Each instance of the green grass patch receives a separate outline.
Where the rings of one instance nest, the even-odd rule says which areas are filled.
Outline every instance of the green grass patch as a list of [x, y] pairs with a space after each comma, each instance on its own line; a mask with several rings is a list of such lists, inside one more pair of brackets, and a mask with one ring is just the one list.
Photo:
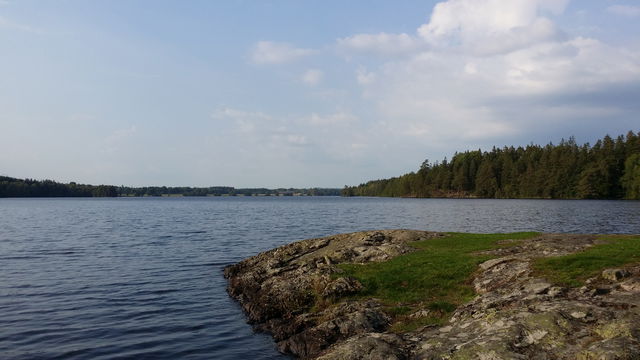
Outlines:
[[536, 275], [543, 277], [552, 282], [558, 284], [571, 287], [578, 287], [583, 285], [585, 280], [598, 275], [606, 268], [617, 267], [629, 264], [640, 263], [640, 237], [637, 235], [608, 235], [598, 237], [606, 243], [595, 245], [581, 252], [558, 257], [541, 258], [536, 260], [533, 265]]
[[412, 312], [412, 308], [408, 306], [404, 306], [400, 305], [401, 306], [389, 306], [385, 308], [385, 310], [388, 314], [396, 316], [400, 316], [410, 314], [408, 313]]
[[518, 242], [509, 242], [505, 240], [520, 240], [537, 236], [539, 233], [527, 232], [528, 233], [488, 234], [449, 233], [446, 237], [430, 239], [412, 243], [419, 251], [396, 257], [386, 262], [365, 264], [344, 264], [339, 266], [345, 271], [341, 276], [351, 276], [362, 282], [363, 288], [358, 297], [374, 297], [380, 299], [389, 306], [409, 306], [418, 304], [431, 310], [430, 317], [415, 320], [419, 323], [438, 323], [445, 319], [459, 305], [473, 298], [475, 294], [470, 283], [471, 274], [476, 270], [478, 264], [493, 257], [474, 253], [513, 245]]

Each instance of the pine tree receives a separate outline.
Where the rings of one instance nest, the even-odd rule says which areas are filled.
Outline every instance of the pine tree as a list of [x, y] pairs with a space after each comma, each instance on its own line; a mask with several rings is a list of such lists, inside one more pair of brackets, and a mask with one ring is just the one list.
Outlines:
[[622, 185], [624, 189], [625, 193], [625, 198], [629, 199], [633, 199], [640, 200], [640, 153], [637, 153], [630, 156], [625, 162], [625, 167], [624, 174], [622, 178]]
[[482, 162], [477, 173], [476, 179], [475, 181], [476, 187], [475, 191], [478, 196], [488, 198], [494, 198], [498, 189], [498, 185], [494, 168], [492, 161], [487, 159]]

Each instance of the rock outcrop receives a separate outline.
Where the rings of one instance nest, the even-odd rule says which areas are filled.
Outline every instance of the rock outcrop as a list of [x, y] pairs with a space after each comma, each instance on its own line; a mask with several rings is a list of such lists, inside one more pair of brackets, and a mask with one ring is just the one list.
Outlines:
[[[280, 351], [302, 358], [327, 360], [392, 359], [640, 359], [640, 266], [604, 270], [602, 276], [590, 279], [583, 288], [562, 288], [532, 274], [531, 263], [533, 258], [564, 255], [582, 250], [598, 242], [594, 235], [544, 235], [489, 252], [494, 258], [481, 264], [473, 277], [473, 286], [478, 295], [471, 301], [457, 308], [448, 323], [442, 326], [426, 326], [407, 333], [397, 334], [388, 330], [394, 316], [387, 314], [379, 300], [349, 297], [363, 288], [356, 279], [342, 276], [337, 264], [379, 262], [416, 250], [409, 243], [445, 235], [439, 233], [407, 230], [391, 230], [354, 233], [301, 241], [259, 254], [225, 269], [229, 294], [239, 301], [249, 320], [257, 330], [271, 333]], [[422, 309], [410, 316], [428, 316], [430, 310]]]

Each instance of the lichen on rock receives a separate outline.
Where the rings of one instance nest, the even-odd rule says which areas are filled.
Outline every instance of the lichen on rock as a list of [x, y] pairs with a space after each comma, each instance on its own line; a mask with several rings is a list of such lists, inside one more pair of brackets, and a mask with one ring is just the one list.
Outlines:
[[403, 317], [396, 317], [380, 299], [357, 296], [364, 286], [356, 279], [344, 275], [339, 264], [361, 264], [384, 261], [415, 251], [411, 242], [444, 236], [439, 233], [404, 230], [388, 230], [353, 233], [301, 241], [259, 254], [225, 269], [229, 294], [239, 301], [249, 320], [257, 330], [271, 333], [280, 351], [305, 359], [333, 360], [482, 359], [640, 359], [640, 265], [607, 269], [578, 289], [556, 284], [538, 276], [531, 266], [535, 258], [566, 255], [584, 250], [598, 243], [598, 238], [588, 235], [543, 235], [504, 247], [486, 251], [492, 258], [481, 263], [469, 281], [477, 295], [470, 301], [459, 306], [445, 324], [424, 326], [407, 332], [393, 333], [391, 326], [398, 318], [413, 320], [430, 317], [433, 311], [418, 304], [410, 304]]

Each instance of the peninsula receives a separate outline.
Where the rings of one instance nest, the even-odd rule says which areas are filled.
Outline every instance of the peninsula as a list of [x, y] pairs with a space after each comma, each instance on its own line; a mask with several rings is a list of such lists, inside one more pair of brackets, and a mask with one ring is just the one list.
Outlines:
[[300, 358], [329, 360], [390, 359], [638, 359], [640, 355], [640, 235], [591, 235], [527, 233], [495, 234], [444, 233], [408, 230], [384, 230], [352, 233], [300, 241], [265, 252], [225, 268], [229, 294], [239, 302], [255, 329], [272, 334], [280, 351]]

